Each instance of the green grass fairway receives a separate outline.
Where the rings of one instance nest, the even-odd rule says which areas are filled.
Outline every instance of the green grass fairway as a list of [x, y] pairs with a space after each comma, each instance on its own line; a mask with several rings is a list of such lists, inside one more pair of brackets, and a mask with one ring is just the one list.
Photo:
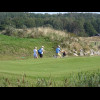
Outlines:
[[[50, 78], [56, 82], [61, 82], [70, 74], [74, 74], [79, 72], [83, 72], [90, 71], [90, 72], [95, 70], [99, 70], [100, 68], [100, 57], [69, 57], [65, 58], [57, 58], [59, 59], [51, 58], [35, 59], [33, 58], [32, 60], [32, 58], [20, 60], [8, 60], [0, 61], [0, 80], [3, 80], [3, 78], [13, 79], [11, 81], [14, 79], [13, 77], [17, 78], [22, 76], [24, 73], [27, 77], [27, 80], [34, 80], [32, 81], [39, 79], [40, 77], [40, 79], [44, 78], [48, 80]], [[4, 84], [2, 83], [0, 82], [0, 84]]]

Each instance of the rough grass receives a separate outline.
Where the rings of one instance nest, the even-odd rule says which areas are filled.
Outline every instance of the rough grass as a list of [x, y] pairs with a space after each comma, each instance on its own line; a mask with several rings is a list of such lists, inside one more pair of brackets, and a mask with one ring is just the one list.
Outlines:
[[37, 38], [42, 36], [43, 37], [47, 37], [51, 40], [53, 41], [57, 40], [61, 40], [65, 37], [68, 37], [68, 34], [64, 31], [56, 30], [52, 28], [48, 27], [41, 27], [35, 28], [37, 27], [31, 28], [22, 29], [18, 29], [11, 27], [6, 28], [8, 29], [4, 29], [6, 30], [1, 32], [1, 33], [9, 36], [14, 36], [24, 38], [26, 37], [31, 38]]
[[[0, 57], [1, 55], [0, 59], [3, 58], [7, 57], [6, 56], [6, 55], [8, 56], [12, 56], [16, 57], [14, 56], [21, 57], [28, 57], [28, 56], [32, 57], [33, 55], [33, 50], [35, 46], [39, 49], [39, 47], [40, 49], [43, 44], [44, 46], [46, 51], [44, 56], [48, 56], [46, 55], [50, 56], [54, 54], [55, 53], [54, 51], [54, 47], [58, 46], [57, 45], [57, 43], [55, 42], [51, 42], [48, 38], [44, 38], [44, 37], [32, 39], [33, 38], [23, 38], [13, 37], [2, 35], [0, 33]], [[3, 57], [4, 56], [6, 57]]]

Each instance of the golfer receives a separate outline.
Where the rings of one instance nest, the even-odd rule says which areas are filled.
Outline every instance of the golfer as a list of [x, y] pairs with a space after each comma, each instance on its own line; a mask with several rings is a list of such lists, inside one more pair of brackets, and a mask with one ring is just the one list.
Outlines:
[[58, 47], [56, 49], [56, 57], [60, 57], [61, 59], [61, 53], [60, 55], [61, 50], [59, 44]]
[[37, 47], [34, 47], [34, 51], [33, 49], [34, 55], [33, 53], [34, 58], [38, 58], [37, 51]]
[[42, 46], [38, 51], [38, 53], [41, 59], [42, 58], [43, 58], [44, 46]]

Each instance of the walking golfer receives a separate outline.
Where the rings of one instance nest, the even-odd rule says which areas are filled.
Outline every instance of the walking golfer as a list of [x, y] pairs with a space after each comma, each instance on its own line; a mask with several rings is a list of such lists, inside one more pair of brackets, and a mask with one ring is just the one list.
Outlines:
[[44, 46], [42, 46], [38, 51], [38, 53], [41, 59], [42, 58], [43, 58]]
[[61, 59], [61, 53], [60, 55], [61, 50], [59, 44], [58, 47], [56, 49], [56, 57], [60, 57]]
[[33, 51], [35, 53], [33, 54], [34, 58], [38, 58], [37, 49], [37, 47], [35, 47]]

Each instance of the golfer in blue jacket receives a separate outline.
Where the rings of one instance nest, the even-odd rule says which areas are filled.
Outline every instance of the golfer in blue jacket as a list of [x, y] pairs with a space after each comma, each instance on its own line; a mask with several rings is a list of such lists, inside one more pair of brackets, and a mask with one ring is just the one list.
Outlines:
[[60, 55], [61, 50], [59, 44], [58, 47], [56, 49], [56, 56], [61, 58], [61, 53]]
[[44, 46], [42, 46], [38, 51], [38, 53], [40, 57], [40, 58], [44, 58], [43, 57]]

